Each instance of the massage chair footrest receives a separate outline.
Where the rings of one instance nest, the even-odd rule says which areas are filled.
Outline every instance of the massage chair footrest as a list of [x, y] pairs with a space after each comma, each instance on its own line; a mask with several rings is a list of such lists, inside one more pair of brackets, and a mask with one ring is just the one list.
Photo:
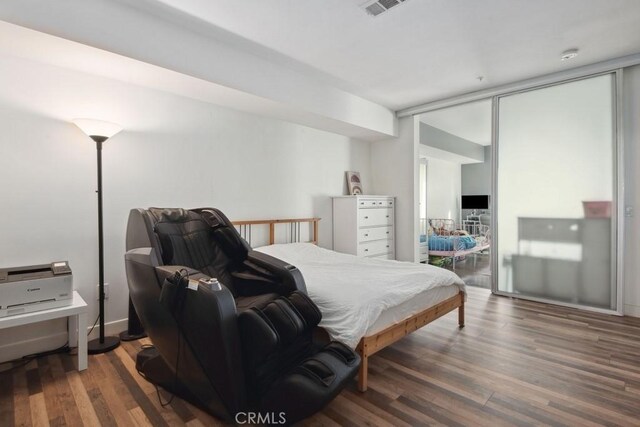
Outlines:
[[333, 399], [356, 374], [360, 363], [360, 356], [349, 348], [337, 342], [332, 342], [313, 355], [305, 359], [274, 383], [260, 402], [260, 410], [266, 412], [283, 412], [289, 424], [304, 418], [320, 410]]

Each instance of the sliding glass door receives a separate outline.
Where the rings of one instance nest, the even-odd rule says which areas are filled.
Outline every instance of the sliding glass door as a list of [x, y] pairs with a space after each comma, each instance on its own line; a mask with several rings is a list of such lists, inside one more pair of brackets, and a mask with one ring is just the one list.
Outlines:
[[615, 74], [606, 74], [569, 82], [497, 97], [494, 106], [496, 121], [494, 156], [497, 161], [494, 179], [496, 193], [494, 223], [494, 291], [503, 294], [608, 310], [617, 310], [616, 250], [617, 246], [617, 163]]

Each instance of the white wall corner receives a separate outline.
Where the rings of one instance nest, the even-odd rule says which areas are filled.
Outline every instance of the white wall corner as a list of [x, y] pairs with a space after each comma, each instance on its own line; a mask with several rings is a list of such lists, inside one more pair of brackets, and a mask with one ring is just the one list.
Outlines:
[[627, 316], [637, 317], [640, 318], [640, 305], [637, 305], [625, 304], [623, 314]]
[[418, 192], [418, 144], [416, 134], [417, 125], [413, 117], [406, 117], [399, 120], [398, 125], [398, 137], [373, 143], [371, 150], [371, 169], [373, 185], [377, 194], [396, 196], [396, 256], [398, 260], [416, 262], [418, 258], [418, 235], [419, 225], [417, 200]]

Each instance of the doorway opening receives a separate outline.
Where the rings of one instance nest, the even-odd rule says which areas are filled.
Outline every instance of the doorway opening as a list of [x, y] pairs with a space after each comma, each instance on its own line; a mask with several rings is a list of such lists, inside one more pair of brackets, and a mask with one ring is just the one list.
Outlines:
[[425, 113], [419, 116], [420, 196], [419, 206], [420, 220], [420, 261], [455, 271], [468, 285], [491, 289], [491, 213], [490, 204], [492, 183], [491, 179], [492, 101], [488, 99]]

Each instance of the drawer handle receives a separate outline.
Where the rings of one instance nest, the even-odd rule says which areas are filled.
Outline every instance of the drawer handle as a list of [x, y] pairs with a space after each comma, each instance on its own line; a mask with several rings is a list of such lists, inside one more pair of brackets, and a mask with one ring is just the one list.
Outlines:
[[364, 202], [360, 202], [361, 205], [364, 205]]
[[364, 234], [365, 237], [368, 237], [370, 235], [368, 234]]
[[363, 250], [366, 252], [368, 252], [368, 249]]
[[365, 215], [364, 219], [368, 219], [370, 217], [366, 216]]
[[386, 245], [386, 248], [389, 248], [389, 245]]
[[386, 214], [386, 218], [389, 218], [391, 216], [387, 215]]
[[381, 205], [382, 205], [382, 202], [377, 203]]

